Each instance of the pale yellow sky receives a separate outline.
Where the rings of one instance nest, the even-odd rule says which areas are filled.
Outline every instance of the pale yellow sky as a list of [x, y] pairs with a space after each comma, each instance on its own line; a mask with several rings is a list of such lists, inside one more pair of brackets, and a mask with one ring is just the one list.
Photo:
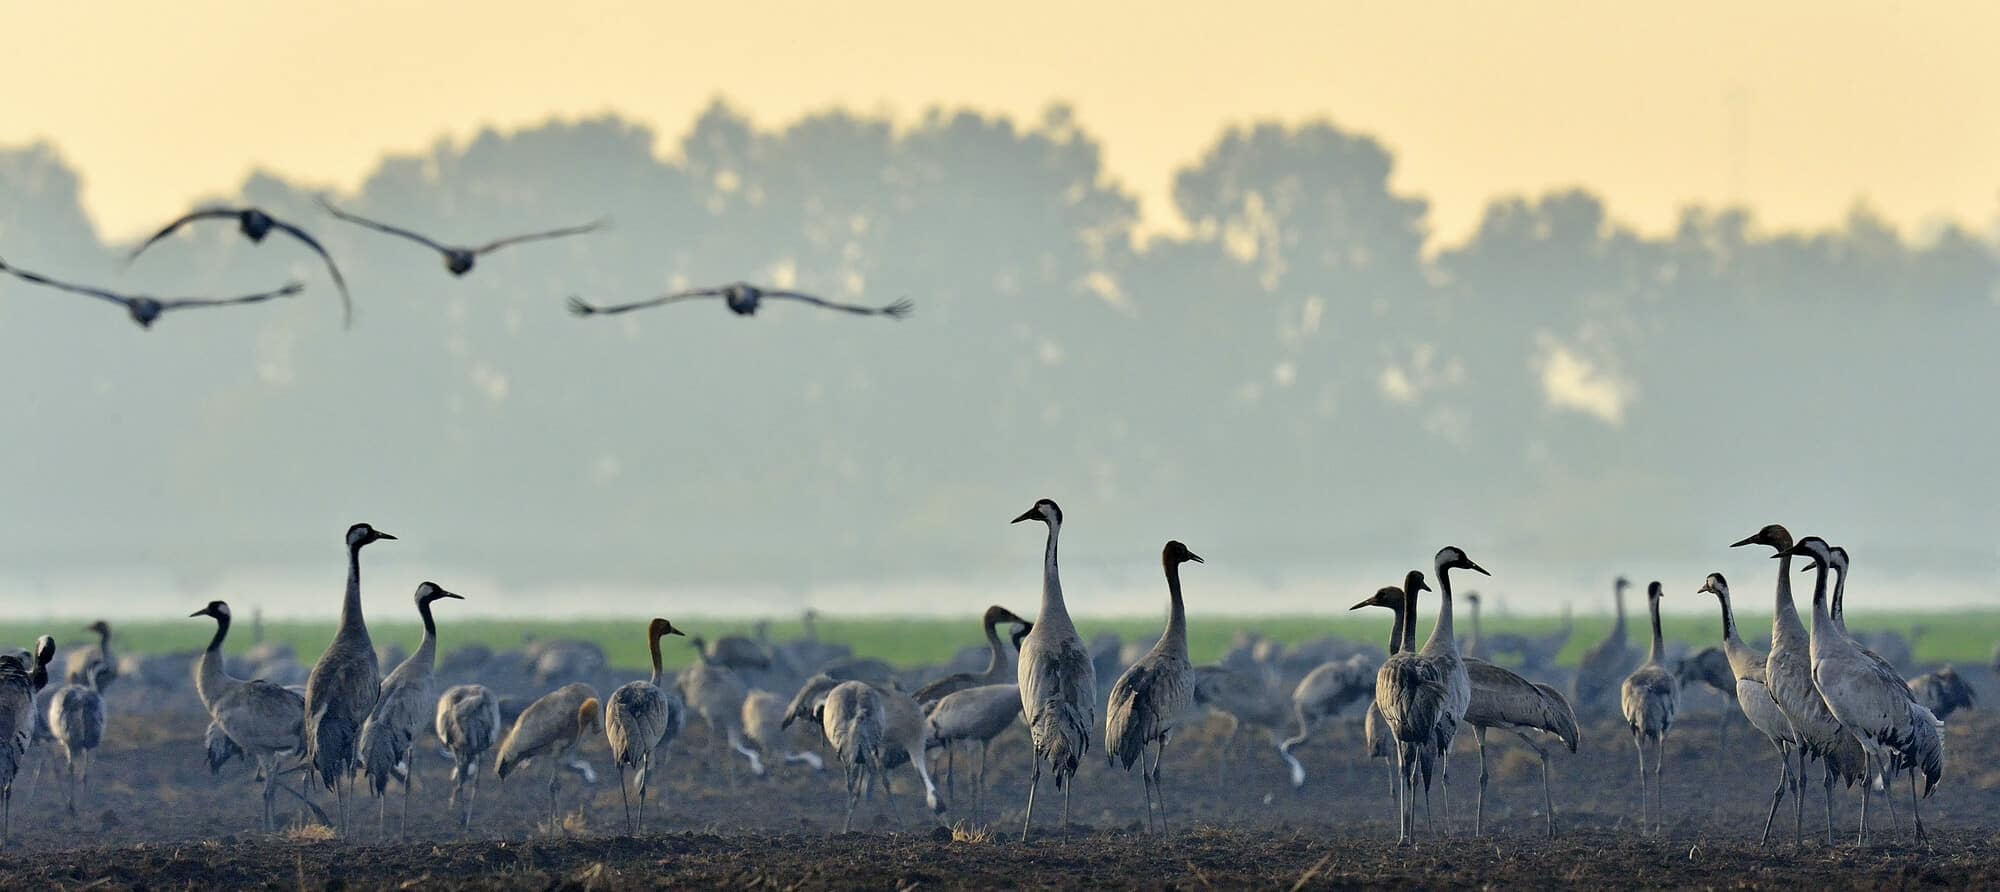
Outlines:
[[561, 9], [545, 2], [290, 4], [188, 0], [179, 3], [57, 4], [5, 1], [9, 48], [0, 61], [6, 99], [0, 146], [48, 138], [85, 174], [87, 205], [112, 235], [127, 235], [175, 214], [195, 198], [232, 191], [253, 166], [318, 183], [354, 186], [385, 150], [419, 150], [439, 137], [610, 111], [653, 124], [669, 152], [700, 109], [720, 94], [768, 125], [834, 105], [911, 117], [939, 102], [1033, 118], [1054, 98], [1072, 102], [1083, 125], [1102, 139], [1112, 174], [1141, 193], [1150, 224], [1170, 223], [1169, 178], [1232, 122], [1324, 116], [1385, 141], [1398, 155], [1398, 186], [1429, 197], [1440, 236], [1461, 238], [1491, 196], [1582, 184], [1608, 197], [1616, 216], [1650, 230], [1667, 225], [1683, 204], [1745, 199], [1769, 226], [1826, 225], [1862, 198], [1907, 228], [1950, 218], [1987, 228], [2000, 216], [2000, 68], [1991, 63], [2000, 3], [1893, 4], [1802, 0], [1642, 4], [1585, 2], [1423, 4], [1232, 2], [1067, 3], [1020, 0], [1002, 7], [926, 2], [776, 3], [584, 3]]

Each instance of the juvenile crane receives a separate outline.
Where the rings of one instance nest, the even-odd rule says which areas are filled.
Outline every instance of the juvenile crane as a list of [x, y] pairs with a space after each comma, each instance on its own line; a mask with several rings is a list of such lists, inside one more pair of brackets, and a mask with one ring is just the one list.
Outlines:
[[600, 701], [591, 685], [573, 682], [539, 698], [522, 711], [501, 743], [496, 761], [496, 775], [502, 781], [529, 761], [546, 757], [550, 767], [549, 796], [549, 819], [553, 824], [558, 818], [558, 792], [565, 759], [586, 738], [597, 731], [600, 721]]
[[1781, 776], [1773, 797], [1759, 845], [1767, 843], [1776, 812], [1788, 789], [1798, 796], [1802, 794], [1798, 779], [1792, 773], [1790, 758], [1797, 740], [1789, 721], [1773, 697], [1767, 684], [1766, 657], [1742, 642], [1735, 620], [1727, 581], [1721, 573], [1710, 573], [1699, 591], [1714, 594], [1720, 602], [1723, 619], [1723, 652], [1736, 679], [1736, 703], [1752, 726], [1769, 740], [1780, 755]]
[[1082, 757], [1088, 754], [1097, 703], [1097, 677], [1089, 650], [1069, 617], [1061, 588], [1058, 564], [1058, 541], [1063, 514], [1056, 502], [1043, 498], [1012, 522], [1036, 520], [1047, 525], [1042, 602], [1033, 630], [1022, 641], [1017, 677], [1032, 743], [1034, 768], [1021, 835], [1024, 842], [1032, 825], [1034, 800], [1044, 764], [1052, 771], [1057, 787], [1065, 793], [1062, 826], [1067, 832], [1071, 784]]
[[56, 743], [61, 748], [65, 762], [63, 786], [66, 809], [73, 819], [77, 814], [76, 803], [82, 786], [87, 785], [90, 759], [103, 740], [106, 718], [104, 699], [96, 687], [97, 666], [93, 663], [85, 666], [79, 676], [56, 691], [48, 705], [48, 721]]
[[360, 733], [358, 754], [372, 794], [378, 801], [378, 836], [386, 836], [386, 789], [391, 777], [400, 777], [404, 791], [401, 832], [407, 836], [409, 796], [415, 777], [415, 735], [434, 711], [433, 688], [436, 647], [436, 628], [431, 605], [438, 600], [463, 598], [427, 580], [417, 587], [414, 598], [424, 628], [420, 646], [382, 681], [379, 696]]
[[97, 647], [72, 651], [66, 661], [65, 679], [78, 679], [82, 672], [94, 665], [96, 674], [95, 685], [100, 692], [106, 691], [118, 676], [116, 658], [110, 649], [112, 633], [109, 623], [99, 619], [83, 629], [98, 636]]
[[[255, 762], [264, 782], [262, 797], [264, 830], [274, 829], [273, 810], [281, 757], [302, 755], [305, 751], [305, 702], [302, 694], [262, 680], [247, 681], [230, 676], [224, 668], [223, 646], [230, 630], [231, 614], [228, 603], [218, 600], [189, 615], [215, 619], [216, 632], [195, 665], [195, 688], [209, 714], [213, 730], [221, 732], [223, 741]], [[211, 769], [218, 767], [211, 756]]]
[[[676, 686], [686, 705], [712, 731], [722, 733], [729, 749], [745, 759], [753, 776], [762, 777], [765, 771], [760, 754], [745, 744], [742, 723], [742, 709], [750, 690], [739, 674], [720, 662], [708, 650], [702, 637], [691, 638], [698, 657], [694, 665], [679, 673]], [[731, 783], [735, 778], [735, 765], [725, 753]]]
[[[685, 726], [687, 708], [677, 695], [670, 695], [660, 687], [663, 675], [660, 640], [663, 635], [685, 635], [667, 619], [655, 618], [649, 623], [648, 638], [653, 672], [649, 680], [628, 682], [614, 691], [605, 710], [605, 729], [613, 760], [618, 770], [621, 801], [625, 805], [627, 826], [635, 832], [643, 827], [645, 803], [657, 756]], [[627, 767], [635, 769], [639, 808], [636, 822], [627, 797], [625, 775]]]
[[447, 689], [438, 701], [435, 719], [435, 733], [453, 760], [450, 808], [460, 815], [461, 830], [470, 829], [480, 767], [483, 757], [499, 740], [501, 722], [498, 697], [484, 685], [463, 684]]
[[360, 592], [360, 552], [369, 543], [397, 538], [361, 522], [350, 527], [345, 538], [348, 555], [348, 576], [337, 633], [309, 675], [304, 699], [308, 757], [322, 783], [337, 795], [340, 830], [345, 834], [347, 786], [356, 765], [356, 751], [361, 725], [373, 709], [379, 695], [380, 673], [376, 654], [363, 616]]
[[1638, 755], [1641, 786], [1641, 824], [1646, 825], [1646, 780], [1644, 739], [1651, 738], [1654, 744], [1653, 795], [1653, 814], [1652, 829], [1656, 832], [1663, 826], [1661, 776], [1665, 741], [1678, 711], [1680, 694], [1674, 674], [1664, 666], [1659, 603], [1664, 593], [1661, 584], [1655, 580], [1648, 586], [1648, 604], [1651, 617], [1652, 640], [1645, 662], [1625, 679], [1621, 687], [1621, 710], [1632, 736]]
[[1107, 758], [1129, 772], [1135, 763], [1142, 763], [1148, 745], [1155, 747], [1152, 768], [1140, 764], [1148, 828], [1153, 826], [1154, 804], [1158, 803], [1160, 832], [1167, 832], [1167, 808], [1161, 783], [1161, 762], [1176, 726], [1190, 713], [1193, 701], [1192, 666], [1188, 656], [1185, 613], [1179, 567], [1185, 562], [1204, 562], [1177, 539], [1167, 543], [1162, 551], [1162, 564], [1168, 585], [1170, 602], [1167, 625], [1157, 644], [1115, 681], [1110, 693], [1105, 734]]

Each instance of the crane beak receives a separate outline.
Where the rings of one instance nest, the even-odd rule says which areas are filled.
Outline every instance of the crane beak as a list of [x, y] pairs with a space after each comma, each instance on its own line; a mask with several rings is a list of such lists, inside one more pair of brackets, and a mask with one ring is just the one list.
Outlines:
[[677, 627], [668, 626], [667, 634], [685, 637], [685, 633]]
[[1467, 560], [1465, 563], [1465, 568], [1486, 576], [1492, 576], [1489, 572], [1474, 562]]
[[395, 540], [399, 537], [377, 530], [374, 535], [375, 538], [379, 540]]
[[1032, 508], [1014, 519], [1009, 523], [1018, 523], [1033, 519], [1038, 519], [1040, 516], [1037, 510]]
[[448, 591], [440, 590], [439, 597], [446, 598], [464, 600], [464, 596]]
[[1351, 611], [1374, 605], [1374, 600], [1371, 598], [1355, 604], [1348, 609]]
[[1191, 552], [1187, 552], [1187, 559], [1197, 563], [1205, 563], [1204, 559], [1197, 555]]
[[205, 608], [204, 608], [187, 615], [191, 618], [209, 615], [209, 611]]
[[1747, 545], [1758, 544], [1758, 535], [1753, 535], [1744, 538], [1736, 542], [1732, 543], [1730, 547], [1741, 547]]

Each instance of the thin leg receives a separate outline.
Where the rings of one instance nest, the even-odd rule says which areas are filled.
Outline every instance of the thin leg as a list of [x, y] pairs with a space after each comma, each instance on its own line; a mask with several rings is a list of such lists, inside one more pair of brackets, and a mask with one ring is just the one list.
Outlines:
[[1643, 833], [1647, 823], [1647, 812], [1646, 769], [1643, 745], [1640, 734], [1635, 727], [1632, 733], [1632, 737], [1638, 757], [1638, 777], [1641, 787], [1641, 810], [1639, 821]]
[[549, 814], [552, 825], [558, 823], [558, 788], [562, 766], [559, 759], [551, 758], [551, 773], [549, 787]]
[[1826, 815], [1827, 839], [1830, 846], [1834, 844], [1834, 832], [1832, 810], [1835, 781], [1835, 774], [1830, 760], [1823, 760], [1825, 765], [1824, 784]]
[[843, 833], [849, 832], [851, 828], [852, 818], [859, 800], [860, 765], [848, 765], [846, 771], [846, 790], [847, 794], [846, 815], [843, 824]]
[[955, 800], [955, 742], [947, 741], [944, 746], [945, 752], [945, 795], [947, 800]]
[[1041, 763], [1038, 757], [1035, 761], [1035, 768], [1033, 773], [1021, 837], [1023, 843], [1027, 840], [1032, 821], [1036, 793], [1041, 772]]
[[1909, 772], [1912, 810], [1915, 826], [1916, 839], [1928, 846], [1928, 838], [1921, 819], [1918, 793], [1917, 788], [1917, 771], [1913, 767]]
[[623, 759], [613, 759], [617, 771], [622, 804], [629, 833], [634, 829], [633, 817], [626, 788], [625, 765]]
[[1064, 836], [1068, 835], [1070, 828], [1070, 805], [1071, 793], [1074, 783], [1074, 775], [1072, 771], [1061, 786], [1064, 798], [1061, 825], [1061, 832]]
[[1443, 836], [1449, 836], [1451, 827], [1450, 810], [1450, 781], [1449, 764], [1450, 758], [1449, 745], [1440, 752], [1438, 761], [1442, 776], [1441, 784]]
[[972, 819], [976, 825], [983, 813], [983, 797], [986, 789], [987, 775], [987, 764], [990, 745], [989, 741], [981, 741], [978, 773], [974, 783]]
[[1900, 821], [1894, 801], [1893, 790], [1894, 773], [1897, 769], [1896, 766], [1897, 758], [1892, 756], [1890, 769], [1884, 771], [1882, 777], [1882, 784], [1885, 802], [1889, 807], [1891, 819], [1890, 830], [1893, 831], [1895, 827]]
[[413, 740], [405, 759], [404, 793], [400, 829], [401, 837], [407, 839], [409, 823], [409, 807], [412, 789], [416, 778], [415, 757], [418, 747]]
[[1795, 774], [1795, 845], [1802, 845], [1803, 786], [1806, 775], [1806, 766], [1808, 758], [1808, 751], [1802, 739], [1798, 747], [1797, 762], [1797, 770]]
[[1664, 812], [1663, 767], [1666, 733], [1662, 732], [1655, 740], [1654, 785], [1654, 801], [1655, 833], [1664, 833]]
[[1410, 814], [1407, 805], [1406, 789], [1408, 776], [1406, 768], [1406, 759], [1402, 747], [1398, 746], [1394, 756], [1395, 764], [1393, 768], [1395, 772], [1394, 797], [1397, 809], [1399, 834], [1398, 846], [1406, 846], [1410, 844], [1409, 835]]
[[1875, 767], [1872, 754], [1864, 753], [1863, 803], [1861, 810], [1860, 824], [1857, 837], [1857, 847], [1865, 847], [1866, 840], [1867, 818], [1869, 802], [1872, 798], [1872, 790], [1875, 774]]
[[1773, 795], [1770, 808], [1760, 841], [1760, 846], [1767, 844], [1775, 815], [1787, 789], [1792, 783], [1790, 763], [1790, 754], [1785, 746], [1779, 744], [1781, 775], [1778, 785]]
[[1478, 746], [1479, 760], [1478, 792], [1476, 797], [1475, 820], [1475, 837], [1483, 835], [1483, 806], [1489, 778], [1486, 743], [1486, 728], [1478, 726], [1475, 730], [1475, 740]]
[[1153, 782], [1151, 773], [1144, 764], [1142, 754], [1139, 774], [1144, 792], [1144, 803], [1147, 829], [1150, 833], [1154, 830], [1153, 793]]
[[1152, 770], [1152, 785], [1159, 808], [1161, 833], [1166, 836], [1170, 833], [1168, 825], [1168, 810], [1163, 788], [1161, 763], [1164, 757], [1164, 749], [1168, 741], [1164, 736], [1158, 744]]
[[637, 778], [637, 797], [638, 801], [637, 818], [634, 826], [635, 832], [643, 832], [647, 798], [650, 791], [650, 782], [652, 775], [652, 762], [656, 752], [648, 752], [642, 758], [642, 763]]
[[266, 764], [264, 759], [259, 757], [259, 764], [264, 766], [266, 777], [262, 792], [263, 816], [264, 831], [268, 833], [274, 829], [274, 819], [273, 814], [277, 773], [275, 765]]

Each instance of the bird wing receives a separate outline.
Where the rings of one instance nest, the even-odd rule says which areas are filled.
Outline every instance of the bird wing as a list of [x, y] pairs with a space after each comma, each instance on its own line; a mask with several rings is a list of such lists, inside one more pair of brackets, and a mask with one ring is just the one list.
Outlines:
[[873, 307], [835, 302], [804, 293], [789, 291], [766, 291], [761, 294], [765, 298], [788, 299], [797, 300], [829, 309], [861, 315], [883, 315], [899, 319], [909, 314], [913, 309], [914, 303], [907, 299], [902, 299], [882, 307]]
[[600, 220], [583, 225], [512, 236], [497, 239], [472, 249], [473, 254], [484, 255], [511, 245], [525, 242], [558, 238], [589, 233], [606, 226], [606, 221]]
[[567, 306], [572, 314], [581, 317], [593, 315], [612, 315], [654, 307], [686, 299], [719, 296], [723, 293], [720, 289], [709, 288], [678, 292], [640, 301], [624, 304], [603, 306], [590, 304], [575, 296], [570, 297]]
[[277, 290], [232, 298], [189, 298], [160, 301], [162, 310], [227, 306], [262, 302], [277, 298], [292, 296], [302, 292], [304, 287], [301, 283], [293, 282]]
[[241, 217], [244, 212], [240, 209], [218, 207], [193, 211], [173, 221], [154, 234], [129, 254], [126, 261], [128, 264], [136, 260], [139, 255], [156, 243], [171, 235], [184, 225], [198, 220], [223, 218], [236, 219]]
[[450, 251], [448, 247], [418, 233], [342, 211], [322, 198], [320, 203], [324, 209], [337, 218], [381, 232], [397, 236], [423, 244], [441, 253]]
[[343, 276], [329, 254], [317, 240], [296, 225], [280, 220], [274, 220], [273, 225], [287, 233], [310, 248], [322, 258], [340, 294], [343, 306], [343, 318], [345, 326], [351, 326], [352, 312], [351, 298]]
[[22, 280], [62, 290], [94, 297], [124, 305], [129, 305], [130, 298], [99, 289], [65, 283], [32, 272], [8, 265], [4, 261], [0, 261], [0, 271], [5, 271]]

